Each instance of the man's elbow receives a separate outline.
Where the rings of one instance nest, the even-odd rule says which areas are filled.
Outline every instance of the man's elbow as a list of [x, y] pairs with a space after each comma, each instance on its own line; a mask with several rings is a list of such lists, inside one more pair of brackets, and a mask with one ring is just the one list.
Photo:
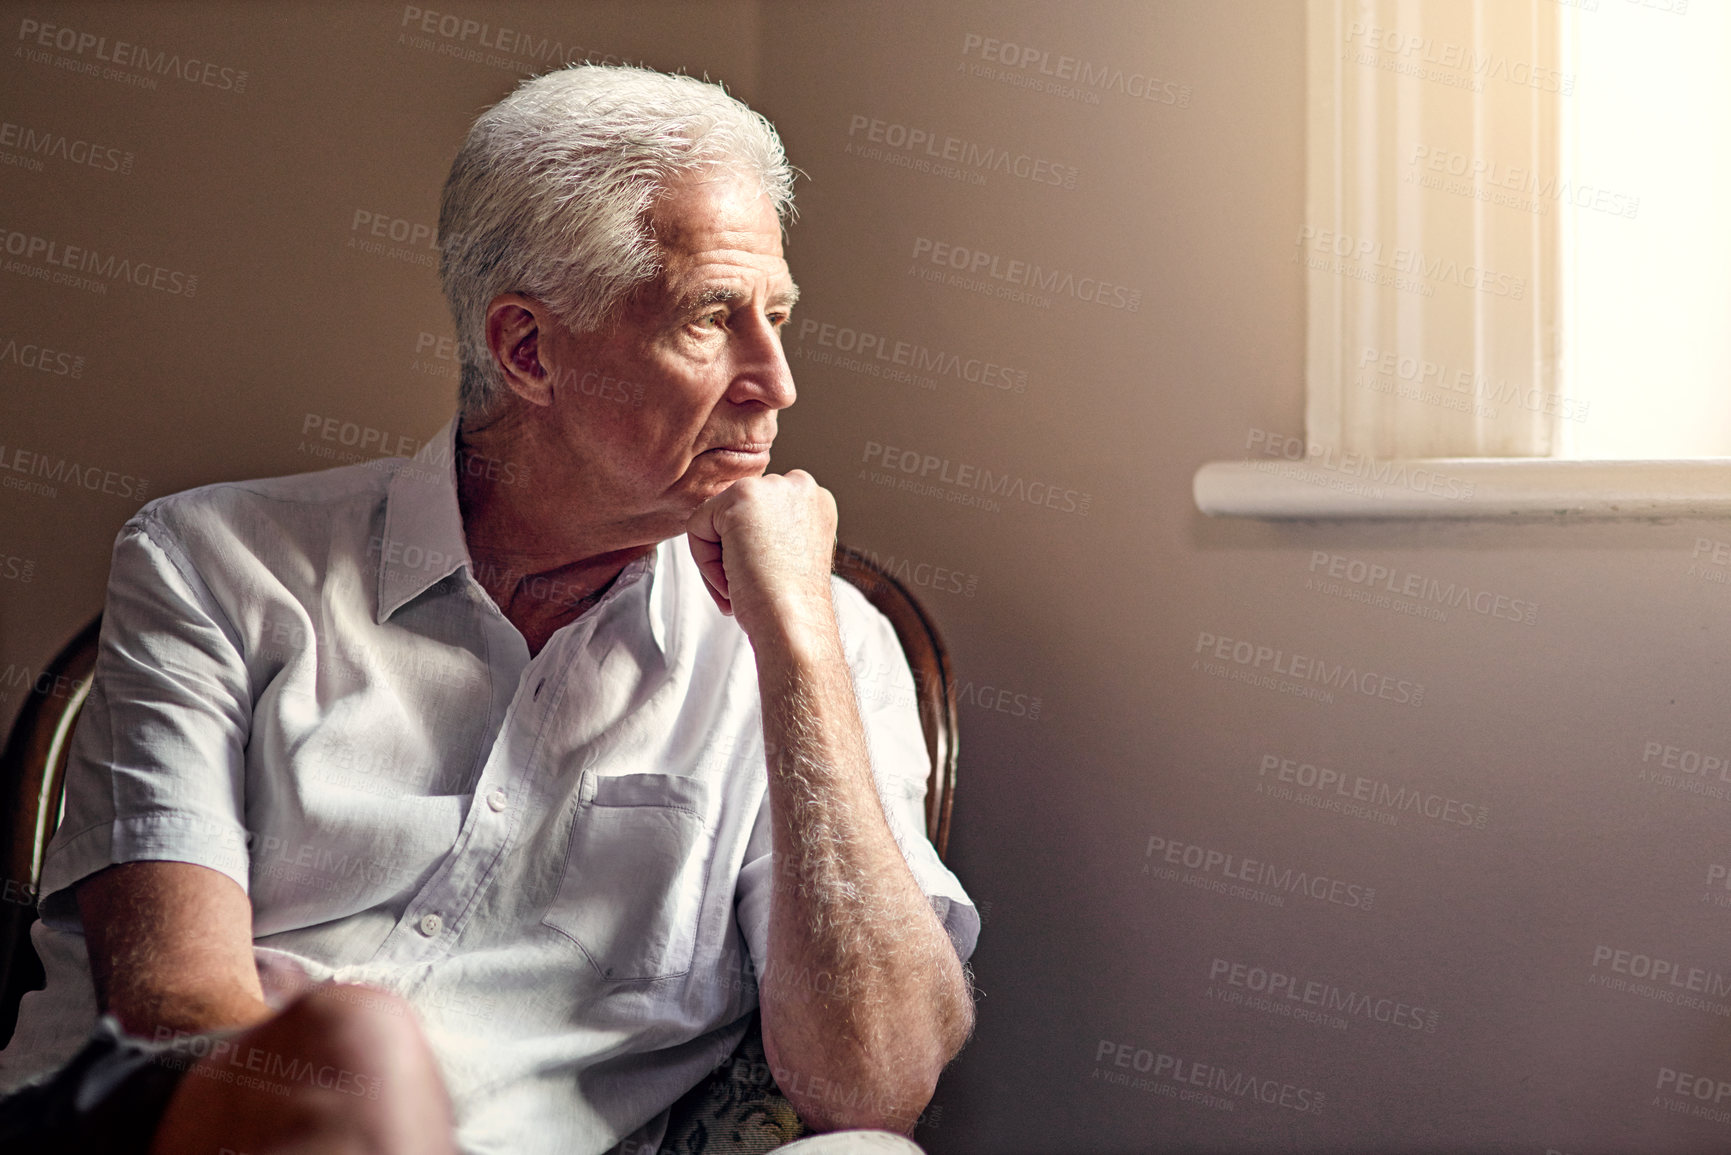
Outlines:
[[971, 968], [964, 964], [958, 963], [952, 980], [943, 985], [944, 996], [938, 1004], [934, 1032], [936, 1044], [936, 1069], [931, 1076], [934, 1089], [938, 1073], [954, 1059], [972, 1036], [975, 1025], [975, 993]]
[[973, 1034], [974, 1008], [970, 995], [965, 992], [947, 1006], [925, 1038], [923, 1045], [911, 1045], [905, 1036], [893, 1055], [882, 1055], [872, 1066], [873, 1076], [850, 1087], [808, 1079], [797, 1094], [787, 1094], [802, 1119], [815, 1131], [858, 1130], [881, 1130], [910, 1134], [934, 1096], [940, 1075]]

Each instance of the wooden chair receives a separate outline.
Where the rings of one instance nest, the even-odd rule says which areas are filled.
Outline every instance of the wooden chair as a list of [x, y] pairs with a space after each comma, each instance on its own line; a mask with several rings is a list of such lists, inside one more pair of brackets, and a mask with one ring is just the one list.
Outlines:
[[[14, 725], [0, 760], [0, 854], [5, 864], [4, 902], [0, 902], [0, 1046], [11, 1038], [23, 993], [43, 986], [44, 972], [29, 939], [45, 850], [61, 816], [63, 778], [72, 731], [89, 691], [97, 653], [100, 615], [79, 632], [38, 678]], [[936, 627], [909, 591], [885, 569], [856, 551], [837, 546], [833, 571], [855, 586], [890, 620], [910, 664], [930, 765], [926, 803], [927, 833], [941, 857], [946, 853], [956, 779], [958, 748], [956, 693], [947, 653]], [[676, 1104], [663, 1150], [679, 1155], [766, 1151], [805, 1133], [792, 1108], [770, 1079], [759, 1032], [754, 1027], [731, 1059]]]

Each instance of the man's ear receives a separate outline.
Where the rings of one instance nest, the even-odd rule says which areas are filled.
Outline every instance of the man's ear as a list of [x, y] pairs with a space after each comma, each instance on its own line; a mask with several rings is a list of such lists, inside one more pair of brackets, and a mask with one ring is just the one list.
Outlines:
[[552, 403], [553, 370], [546, 346], [553, 321], [551, 313], [542, 302], [519, 293], [506, 293], [496, 297], [488, 304], [485, 321], [486, 339], [495, 363], [512, 392], [532, 404], [545, 407]]

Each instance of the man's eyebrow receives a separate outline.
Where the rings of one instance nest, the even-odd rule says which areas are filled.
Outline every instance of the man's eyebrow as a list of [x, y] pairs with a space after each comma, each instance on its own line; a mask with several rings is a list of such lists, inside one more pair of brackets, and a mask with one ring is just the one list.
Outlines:
[[700, 291], [692, 296], [688, 307], [695, 310], [719, 304], [732, 304], [746, 295], [738, 289], [719, 287], [712, 287]]
[[[688, 298], [684, 311], [696, 311], [716, 305], [730, 305], [743, 299], [748, 295], [740, 289], [716, 286], [699, 291]], [[772, 307], [791, 309], [797, 302], [801, 293], [798, 286], [790, 283], [787, 288], [771, 293], [767, 303]]]

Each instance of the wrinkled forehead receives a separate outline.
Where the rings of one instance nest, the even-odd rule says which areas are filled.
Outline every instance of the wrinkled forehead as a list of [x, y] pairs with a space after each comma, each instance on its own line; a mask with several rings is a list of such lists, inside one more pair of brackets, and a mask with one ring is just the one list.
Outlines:
[[762, 293], [767, 302], [786, 307], [798, 296], [781, 245], [780, 224], [771, 202], [754, 181], [731, 177], [687, 181], [662, 197], [652, 210], [651, 229], [661, 253], [661, 271], [652, 292], [685, 308], [736, 301]]
[[770, 199], [756, 178], [719, 166], [686, 177], [664, 190], [649, 208], [644, 218], [657, 244], [667, 251], [697, 252], [720, 243], [741, 243], [748, 251], [772, 251], [781, 256], [781, 224]]

